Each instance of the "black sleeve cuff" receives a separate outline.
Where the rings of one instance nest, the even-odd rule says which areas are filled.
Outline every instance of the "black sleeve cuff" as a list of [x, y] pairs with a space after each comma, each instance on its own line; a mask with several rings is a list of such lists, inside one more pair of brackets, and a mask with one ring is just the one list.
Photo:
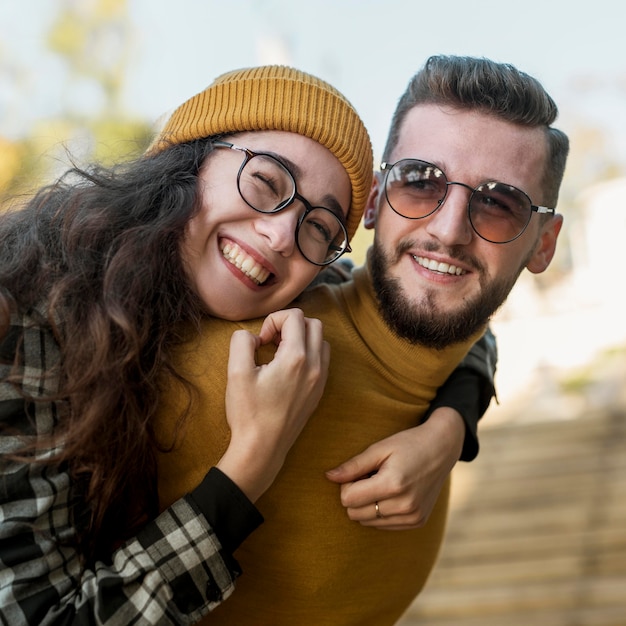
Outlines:
[[476, 458], [479, 450], [479, 445], [477, 433], [478, 422], [487, 409], [495, 392], [492, 382], [470, 367], [458, 367], [439, 389], [437, 394], [423, 420], [427, 420], [435, 409], [442, 407], [449, 407], [455, 409], [461, 414], [466, 426], [466, 432], [460, 460], [465, 461], [470, 461]]
[[231, 555], [241, 544], [264, 520], [259, 511], [233, 481], [217, 468], [213, 467], [209, 471], [200, 485], [189, 494], [216, 534], [222, 546]]

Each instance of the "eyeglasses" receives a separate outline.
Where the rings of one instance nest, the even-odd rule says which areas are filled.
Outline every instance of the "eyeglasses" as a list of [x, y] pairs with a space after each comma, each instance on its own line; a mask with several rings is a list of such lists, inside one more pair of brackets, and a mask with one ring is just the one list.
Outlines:
[[295, 231], [296, 244], [303, 256], [314, 265], [322, 266], [330, 264], [346, 252], [350, 252], [347, 231], [339, 216], [333, 211], [325, 207], [313, 206], [297, 192], [296, 182], [290, 171], [275, 157], [269, 154], [256, 152], [224, 141], [214, 141], [212, 146], [227, 148], [243, 152], [244, 158], [237, 175], [237, 186], [242, 199], [253, 209], [261, 213], [278, 213], [297, 200], [304, 204], [305, 210], [298, 220]]
[[420, 219], [430, 216], [444, 203], [450, 186], [459, 185], [471, 191], [467, 206], [470, 224], [477, 235], [489, 242], [500, 244], [511, 242], [521, 236], [529, 224], [533, 212], [541, 214], [555, 214], [554, 208], [533, 205], [527, 194], [511, 185], [495, 181], [485, 182], [474, 188], [464, 183], [449, 181], [443, 171], [433, 164], [417, 159], [403, 159], [391, 164], [383, 162], [380, 169], [386, 171], [384, 186], [387, 202], [396, 213], [408, 219]]

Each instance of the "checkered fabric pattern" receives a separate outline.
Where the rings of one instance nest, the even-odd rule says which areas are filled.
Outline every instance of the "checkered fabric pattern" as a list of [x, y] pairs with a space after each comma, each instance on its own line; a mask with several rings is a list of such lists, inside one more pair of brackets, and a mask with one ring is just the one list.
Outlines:
[[[0, 623], [12, 626], [61, 624], [144, 625], [193, 624], [233, 592], [235, 575], [222, 557], [219, 542], [192, 498], [182, 498], [113, 554], [112, 564], [98, 563], [93, 570], [82, 567], [77, 552], [68, 546], [76, 530], [70, 525], [69, 502], [78, 496], [67, 472], [36, 464], [9, 460], [3, 455], [17, 451], [25, 438], [31, 441], [54, 431], [63, 407], [55, 403], [26, 401], [17, 389], [5, 381], [16, 349], [21, 349], [22, 365], [20, 379], [22, 391], [37, 400], [57, 390], [58, 380], [49, 374], [59, 359], [59, 351], [51, 333], [28, 316], [15, 316], [8, 334], [0, 344], [0, 421], [4, 426], [0, 433], [2, 476], [0, 480]], [[55, 450], [40, 449], [36, 457], [43, 460]]]

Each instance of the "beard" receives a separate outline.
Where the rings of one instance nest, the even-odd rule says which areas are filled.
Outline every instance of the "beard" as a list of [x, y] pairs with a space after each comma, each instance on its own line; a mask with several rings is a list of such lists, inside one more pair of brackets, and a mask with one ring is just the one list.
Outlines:
[[440, 350], [453, 344], [466, 341], [487, 325], [490, 318], [506, 299], [520, 274], [530, 259], [532, 253], [524, 260], [514, 275], [498, 279], [489, 279], [481, 265], [474, 259], [469, 259], [461, 253], [449, 255], [470, 263], [479, 274], [480, 292], [474, 297], [462, 301], [456, 309], [442, 309], [436, 305], [436, 292], [427, 288], [419, 297], [409, 298], [400, 281], [390, 276], [390, 266], [399, 260], [404, 253], [413, 246], [415, 242], [404, 242], [399, 245], [394, 259], [386, 254], [375, 238], [370, 255], [370, 267], [373, 286], [378, 300], [380, 314], [392, 331], [400, 337], [414, 344], [420, 344]]

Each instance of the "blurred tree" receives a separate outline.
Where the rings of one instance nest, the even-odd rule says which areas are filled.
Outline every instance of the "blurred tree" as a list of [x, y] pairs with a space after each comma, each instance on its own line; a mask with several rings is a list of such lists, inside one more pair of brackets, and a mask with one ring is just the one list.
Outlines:
[[0, 190], [7, 188], [10, 184], [12, 179], [15, 177], [19, 169], [23, 150], [20, 144], [0, 137]]
[[[124, 111], [121, 98], [133, 35], [127, 13], [126, 0], [60, 0], [58, 12], [47, 35], [46, 44], [52, 53], [59, 55], [67, 69], [60, 114], [41, 120], [29, 130], [28, 135], [13, 141], [0, 139], [0, 193], [13, 194], [37, 186], [41, 181], [59, 173], [55, 169], [65, 169], [67, 164], [66, 151], [79, 162], [95, 161], [108, 163], [139, 153], [146, 147], [152, 130], [145, 120], [133, 118]], [[19, 80], [20, 71], [15, 71], [15, 81]], [[53, 158], [41, 158], [44, 154]], [[5, 63], [5, 54], [0, 59]]]

